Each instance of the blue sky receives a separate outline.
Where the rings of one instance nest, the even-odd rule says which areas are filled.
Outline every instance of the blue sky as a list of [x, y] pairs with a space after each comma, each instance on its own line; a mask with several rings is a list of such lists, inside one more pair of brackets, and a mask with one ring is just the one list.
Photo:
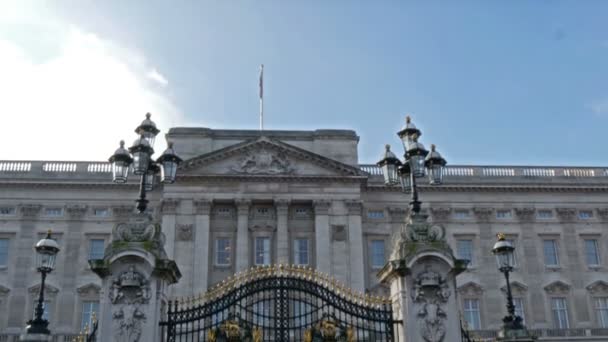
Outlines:
[[[356, 130], [360, 137], [360, 162], [375, 163], [386, 142], [398, 147], [396, 133], [408, 112], [423, 131], [422, 143], [435, 143], [451, 164], [607, 165], [605, 132], [608, 126], [608, 2], [602, 1], [256, 1], [65, 1], [48, 2], [16, 1], [0, 8], [0, 52], [12, 51], [12, 58], [0, 57], [0, 71], [11, 75], [0, 82], [0, 111], [4, 111], [2, 146], [18, 146], [1, 159], [106, 159], [120, 139], [134, 140], [132, 130], [149, 110], [164, 131], [175, 125], [194, 125], [215, 128], [258, 129], [258, 64], [265, 63], [265, 125], [267, 129], [343, 128]], [[25, 131], [46, 143], [34, 149]]]

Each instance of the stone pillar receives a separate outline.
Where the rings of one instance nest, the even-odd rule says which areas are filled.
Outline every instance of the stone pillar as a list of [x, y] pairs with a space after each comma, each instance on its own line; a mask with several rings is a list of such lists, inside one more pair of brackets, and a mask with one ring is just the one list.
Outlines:
[[278, 199], [280, 200], [275, 200], [275, 204], [277, 216], [277, 260], [276, 258], [278, 264], [289, 264], [290, 262], [289, 252], [288, 221], [288, 216], [289, 200], [283, 199]]
[[211, 251], [209, 237], [210, 239], [210, 219], [211, 201], [204, 199], [199, 199], [194, 201], [195, 213], [194, 254], [193, 266], [194, 272], [193, 277], [193, 290], [194, 294], [201, 293], [207, 290], [209, 266], [209, 259]]
[[162, 223], [162, 231], [166, 239], [165, 250], [169, 258], [173, 259], [175, 257], [174, 253], [175, 239], [176, 215], [177, 206], [180, 204], [178, 199], [167, 198], [162, 200], [161, 205]]
[[164, 239], [162, 235], [160, 225], [153, 222], [153, 218], [148, 214], [133, 214], [128, 222], [116, 224], [112, 232], [112, 243], [106, 248], [104, 259], [89, 261], [91, 268], [102, 280], [100, 300], [99, 324], [97, 334], [97, 340], [123, 342], [161, 341], [159, 323], [167, 308], [167, 287], [177, 282], [181, 276], [179, 269], [174, 261], [168, 259], [163, 246]]
[[395, 331], [398, 340], [404, 342], [414, 342], [425, 341], [444, 342], [461, 340], [460, 318], [456, 295], [456, 276], [466, 268], [465, 262], [455, 258], [451, 249], [445, 239], [445, 229], [438, 225], [431, 225], [427, 223], [427, 214], [411, 213], [408, 221], [393, 239], [394, 244], [390, 259], [379, 273], [379, 279], [390, 287], [390, 294], [394, 311], [393, 319], [402, 322], [397, 324]]
[[315, 220], [315, 239], [316, 261], [316, 269], [321, 272], [329, 274], [331, 269], [331, 260], [330, 245], [331, 239], [329, 221], [329, 210], [331, 202], [324, 200], [318, 200], [314, 202]]
[[249, 250], [250, 240], [249, 242], [248, 225], [249, 209], [251, 204], [251, 200], [236, 200], [237, 212], [237, 227], [236, 250], [236, 272], [244, 271], [249, 268], [250, 255]]
[[365, 275], [363, 271], [365, 267], [363, 256], [363, 245], [362, 222], [361, 213], [362, 209], [362, 205], [361, 201], [347, 201], [346, 204], [348, 211], [348, 238], [349, 246], [350, 276], [350, 287], [358, 291], [363, 291], [365, 288]]

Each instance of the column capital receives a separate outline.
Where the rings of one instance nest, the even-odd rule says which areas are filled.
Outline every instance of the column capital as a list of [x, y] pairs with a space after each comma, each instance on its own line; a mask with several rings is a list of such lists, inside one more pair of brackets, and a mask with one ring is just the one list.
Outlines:
[[274, 199], [274, 204], [278, 215], [279, 214], [287, 214], [288, 210], [291, 200], [289, 199]]
[[601, 219], [606, 220], [608, 219], [608, 208], [597, 208], [596, 210], [598, 214]]
[[75, 218], [82, 218], [86, 213], [88, 209], [88, 206], [84, 205], [80, 205], [74, 204], [76, 205], [67, 205], [66, 210], [67, 213], [70, 217]]
[[314, 210], [316, 215], [326, 215], [329, 213], [329, 209], [331, 205], [331, 202], [327, 200], [314, 200], [313, 203]]
[[128, 216], [133, 213], [134, 213], [134, 207], [132, 206], [123, 205], [119, 206], [112, 206], [111, 208], [113, 216], [117, 217], [118, 218], [124, 218]]
[[36, 218], [39, 214], [42, 206], [39, 204], [23, 204], [21, 205], [20, 206], [20, 212], [22, 217], [27, 218]]
[[198, 215], [210, 215], [211, 208], [212, 204], [212, 200], [206, 199], [200, 198], [202, 199], [194, 199], [193, 204], [194, 204], [195, 214]]
[[402, 223], [405, 219], [409, 211], [409, 209], [405, 207], [388, 207], [387, 209], [391, 218], [392, 223], [393, 222], [397, 222]]
[[234, 201], [237, 208], [238, 215], [248, 215], [249, 209], [251, 205], [251, 200], [247, 199], [237, 199]]
[[432, 206], [430, 209], [431, 215], [434, 222], [443, 221], [447, 221], [447, 220], [450, 215], [452, 211], [452, 208], [448, 207]]
[[359, 215], [359, 217], [362, 213], [362, 209], [363, 205], [362, 206], [362, 201], [358, 200], [346, 200], [345, 202], [348, 212], [349, 215]]
[[520, 220], [525, 221], [529, 221], [534, 219], [535, 215], [536, 209], [532, 207], [520, 207], [514, 209], [516, 215]]
[[161, 202], [161, 213], [164, 214], [169, 214], [169, 215], [178, 213], [177, 212], [177, 208], [179, 204], [180, 200], [179, 199], [171, 198], [163, 198]]
[[556, 212], [558, 217], [561, 221], [573, 221], [576, 216], [576, 209], [574, 208], [568, 208], [563, 207], [559, 208], [556, 208]]
[[473, 210], [474, 213], [481, 222], [489, 222], [494, 212], [494, 208], [488, 207], [474, 207]]

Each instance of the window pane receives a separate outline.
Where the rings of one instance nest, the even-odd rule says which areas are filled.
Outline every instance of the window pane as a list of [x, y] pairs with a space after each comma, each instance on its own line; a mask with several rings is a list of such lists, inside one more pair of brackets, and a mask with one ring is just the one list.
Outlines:
[[308, 244], [309, 240], [307, 239], [295, 239], [294, 242], [294, 263], [297, 265], [308, 265], [309, 263], [309, 251]]
[[384, 240], [372, 240], [371, 243], [371, 249], [372, 267], [376, 268], [380, 268], [384, 266], [385, 262], [385, 249]]
[[458, 258], [461, 259], [468, 260], [469, 264], [473, 264], [473, 241], [471, 240], [458, 240], [457, 243], [457, 250]]
[[255, 240], [255, 265], [270, 265], [270, 239], [267, 237], [257, 237]]
[[104, 255], [104, 242], [106, 242], [102, 239], [91, 239], [89, 245], [89, 260], [99, 259], [103, 259]]
[[231, 254], [230, 239], [226, 238], [220, 238], [216, 240], [216, 265], [230, 265], [230, 258]]
[[[49, 315], [50, 309], [50, 305], [48, 301], [44, 301], [43, 304], [43, 313], [42, 318], [46, 320], [50, 320], [50, 313]], [[33, 306], [32, 317], [35, 318], [35, 311], [36, 307], [38, 304], [38, 299], [36, 298], [33, 304]]]
[[95, 316], [97, 320], [99, 309], [99, 301], [84, 301], [83, 304], [81, 324], [81, 331], [88, 327], [90, 332], [93, 325], [93, 317]]
[[8, 254], [9, 240], [7, 239], [0, 239], [0, 266], [7, 266], [8, 262]]
[[515, 314], [520, 317], [522, 318], [522, 322], [525, 324], [525, 315], [524, 310], [523, 299], [521, 298], [514, 298], [513, 301], [513, 303], [515, 307]]
[[603, 328], [608, 328], [608, 297], [597, 297], [599, 298], [595, 298], [595, 307], [599, 326]]
[[586, 259], [587, 265], [598, 265], [600, 264], [598, 247], [597, 240], [593, 239], [588, 239], [590, 240], [585, 240], [585, 247]]
[[474, 330], [479, 330], [481, 327], [480, 318], [479, 303], [479, 299], [464, 299], [464, 317], [468, 325], [469, 329]]
[[554, 327], [560, 329], [565, 329], [569, 328], [568, 314], [567, 309], [566, 298], [552, 298], [551, 301]]
[[555, 266], [559, 265], [559, 262], [557, 252], [557, 245], [555, 240], [544, 240], [543, 243], [544, 255], [545, 265], [550, 266]]

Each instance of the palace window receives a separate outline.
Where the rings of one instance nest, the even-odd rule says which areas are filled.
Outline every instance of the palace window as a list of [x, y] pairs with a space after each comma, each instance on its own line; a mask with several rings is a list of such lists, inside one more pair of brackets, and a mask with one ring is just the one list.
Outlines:
[[384, 212], [381, 210], [369, 210], [367, 213], [367, 217], [371, 219], [379, 219], [384, 218]]
[[0, 239], [0, 267], [6, 267], [8, 264], [8, 257], [9, 239], [8, 239], [2, 238], [4, 239]]
[[14, 216], [16, 211], [14, 207], [0, 207], [0, 216]]
[[93, 212], [94, 216], [99, 217], [106, 217], [110, 216], [110, 212], [108, 208], [95, 208]]
[[104, 239], [93, 239], [89, 240], [89, 260], [102, 259], [103, 259], [104, 255], [105, 243]]
[[63, 208], [57, 207], [48, 207], [50, 208], [45, 208], [44, 215], [48, 217], [59, 217], [63, 216]]
[[593, 214], [591, 210], [580, 210], [578, 214], [579, 219], [584, 220], [591, 219], [593, 216]]
[[270, 238], [266, 237], [255, 237], [255, 265], [269, 265], [271, 261], [270, 248]]
[[95, 315], [98, 319], [99, 309], [99, 301], [84, 301], [82, 308], [81, 327], [81, 331], [84, 331], [86, 326], [91, 331], [93, 324], [93, 318]]
[[554, 327], [560, 329], [568, 329], [569, 327], [568, 312], [566, 298], [562, 297], [551, 298], [551, 307]]
[[585, 244], [585, 248], [586, 264], [589, 266], [596, 266], [600, 265], [600, 258], [599, 254], [598, 243], [596, 239], [586, 239], [584, 240]]
[[[42, 318], [46, 320], [50, 321], [50, 302], [48, 301], [43, 301], [43, 313]], [[33, 306], [32, 317], [35, 318], [35, 310], [38, 303], [38, 301], [37, 297], [36, 297], [33, 303]]]
[[543, 244], [544, 260], [546, 266], [559, 266], [559, 261], [558, 252], [557, 241], [553, 239], [547, 239], [543, 240]]
[[608, 328], [608, 297], [595, 297], [594, 300], [595, 308], [598, 321], [599, 327], [604, 328]]
[[468, 260], [469, 264], [469, 265], [473, 265], [474, 258], [473, 251], [473, 240], [467, 239], [460, 239], [458, 240], [457, 241], [457, 251], [458, 257], [459, 259]]
[[474, 330], [481, 330], [480, 310], [479, 299], [464, 299], [463, 304], [464, 302], [464, 317], [469, 329]]
[[294, 239], [294, 265], [309, 265], [309, 239]]
[[219, 238], [215, 240], [215, 264], [219, 266], [227, 266], [231, 264], [231, 247], [230, 242], [232, 241], [228, 238]]
[[520, 317], [522, 318], [522, 322], [525, 323], [525, 319], [524, 306], [523, 298], [521, 298], [515, 297], [517, 298], [513, 298], [513, 302], [515, 309], [515, 314]]
[[381, 268], [384, 266], [385, 262], [385, 244], [384, 240], [372, 240], [371, 243], [371, 258], [372, 268]]
[[544, 209], [537, 211], [537, 218], [542, 219], [549, 219], [553, 218], [553, 214], [552, 210]]
[[457, 219], [466, 219], [470, 217], [470, 213], [469, 210], [463, 209], [456, 209], [454, 212], [454, 217]]
[[496, 218], [499, 219], [508, 219], [512, 218], [512, 214], [511, 210], [497, 210], [496, 213]]

